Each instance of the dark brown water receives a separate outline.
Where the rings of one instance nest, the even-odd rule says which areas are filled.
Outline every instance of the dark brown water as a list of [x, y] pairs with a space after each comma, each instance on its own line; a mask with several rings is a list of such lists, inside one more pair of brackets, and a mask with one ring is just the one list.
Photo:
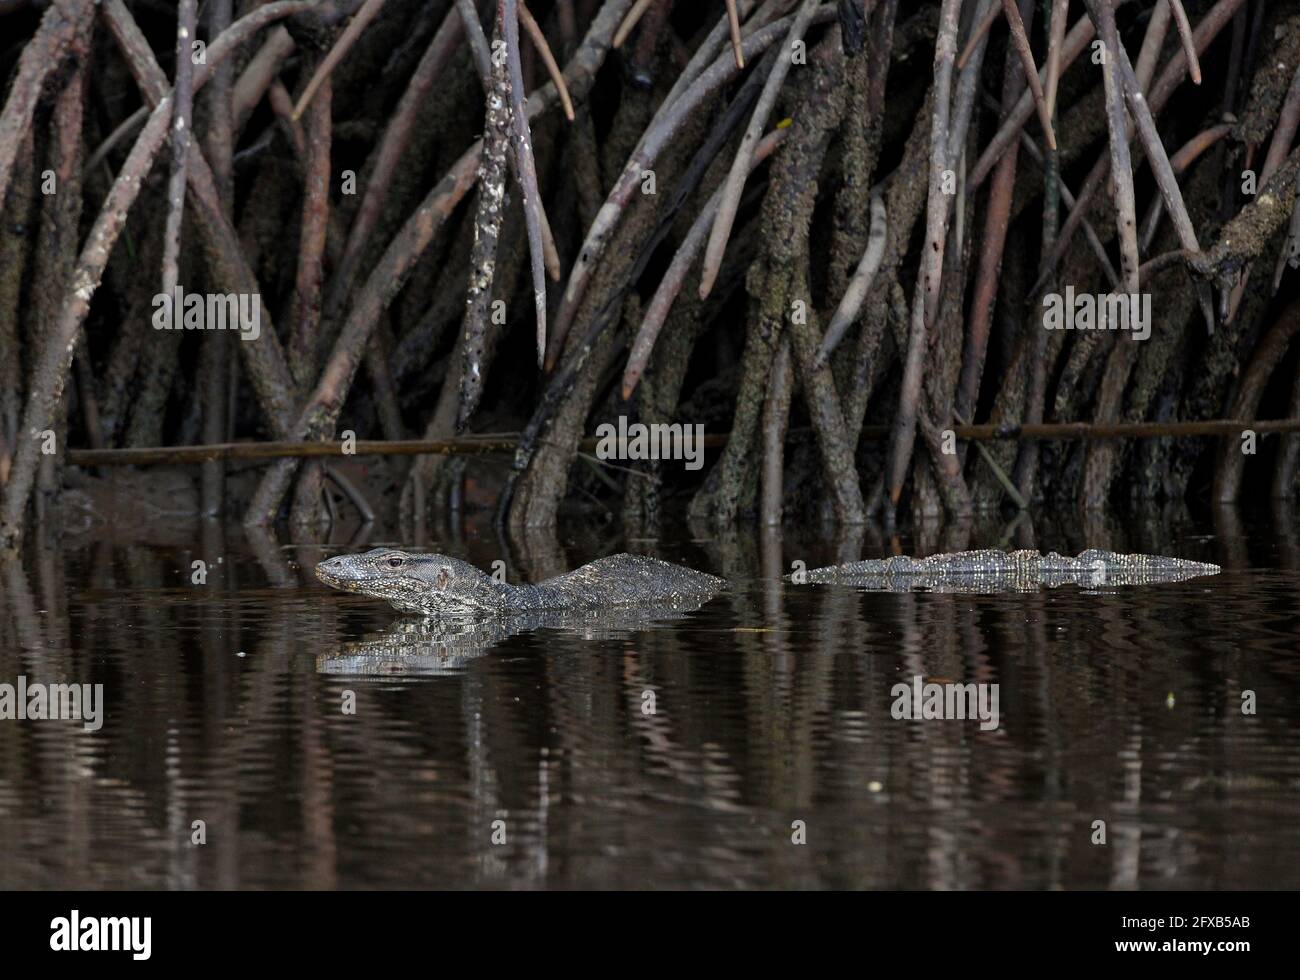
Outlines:
[[[178, 531], [110, 526], [34, 547], [22, 565], [0, 566], [0, 681], [103, 683], [105, 714], [97, 733], [73, 721], [0, 720], [0, 887], [517, 887], [1184, 888], [1300, 888], [1300, 550], [1290, 513], [1245, 520], [1156, 516], [1090, 528], [995, 527], [900, 539], [821, 540], [796, 534], [640, 541], [588, 537], [505, 545], [486, 527], [424, 543], [487, 566], [506, 559], [512, 581], [547, 575], [614, 550], [647, 552], [729, 576], [737, 588], [683, 618], [551, 625], [508, 635], [485, 630], [431, 638], [381, 603], [328, 591], [309, 576], [310, 565], [347, 545], [289, 546], [216, 523]], [[1223, 575], [1171, 585], [999, 595], [870, 594], [828, 586], [793, 588], [773, 580], [796, 559], [813, 564], [887, 553], [896, 545], [913, 554], [985, 545], [1077, 551], [1090, 544], [1221, 562]], [[893, 719], [891, 687], [918, 674], [930, 681], [999, 684], [1000, 727], [984, 732], [977, 721]], [[194, 560], [210, 563], [205, 585], [191, 582]], [[1254, 692], [1255, 714], [1242, 713], [1243, 691]], [[191, 843], [201, 819], [207, 843]], [[1091, 842], [1102, 820], [1107, 842]]]

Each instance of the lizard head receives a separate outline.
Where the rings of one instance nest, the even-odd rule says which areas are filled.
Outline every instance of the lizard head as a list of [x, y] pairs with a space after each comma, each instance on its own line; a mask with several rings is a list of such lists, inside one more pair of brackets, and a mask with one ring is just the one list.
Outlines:
[[327, 585], [340, 590], [387, 600], [396, 609], [428, 616], [473, 617], [495, 614], [502, 610], [504, 586], [469, 563], [440, 554], [414, 554], [390, 548], [376, 548], [362, 554], [343, 555], [323, 561], [316, 566], [316, 577]]

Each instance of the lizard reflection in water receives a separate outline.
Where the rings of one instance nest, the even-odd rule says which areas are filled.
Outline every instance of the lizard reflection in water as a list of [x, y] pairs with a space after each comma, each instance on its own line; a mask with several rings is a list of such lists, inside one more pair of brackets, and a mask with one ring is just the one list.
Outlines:
[[457, 618], [402, 616], [383, 631], [343, 645], [336, 653], [318, 655], [315, 666], [319, 673], [357, 675], [431, 675], [460, 673], [470, 662], [516, 634], [544, 629], [571, 634], [588, 641], [625, 638], [636, 631], [687, 618], [704, 604], [704, 600], [685, 600], [675, 603], [618, 607], [610, 609], [541, 610], [491, 617]]

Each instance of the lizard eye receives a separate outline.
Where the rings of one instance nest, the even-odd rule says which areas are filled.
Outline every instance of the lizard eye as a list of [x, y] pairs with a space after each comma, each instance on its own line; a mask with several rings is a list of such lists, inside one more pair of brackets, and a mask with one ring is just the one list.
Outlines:
[[387, 558], [386, 563], [391, 568], [400, 568], [404, 562], [402, 558], [395, 556]]

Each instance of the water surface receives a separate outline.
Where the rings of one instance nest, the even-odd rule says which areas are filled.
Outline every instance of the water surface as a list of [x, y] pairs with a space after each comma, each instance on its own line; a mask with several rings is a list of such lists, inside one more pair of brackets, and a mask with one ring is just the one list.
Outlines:
[[[103, 683], [106, 711], [98, 733], [66, 721], [0, 721], [0, 887], [291, 888], [377, 887], [1300, 888], [1300, 548], [1289, 512], [1251, 519], [1158, 516], [1090, 527], [988, 527], [905, 537], [816, 538], [797, 533], [627, 540], [593, 533], [508, 544], [485, 525], [422, 542], [485, 566], [504, 559], [513, 581], [547, 576], [620, 549], [649, 553], [728, 576], [736, 587], [698, 610], [649, 622], [589, 622], [503, 633], [477, 629], [432, 638], [382, 603], [326, 590], [309, 575], [314, 561], [348, 549], [347, 534], [330, 545], [294, 545], [213, 523], [172, 529], [105, 526], [58, 540], [39, 534], [23, 563], [0, 566], [0, 681]], [[1172, 554], [1224, 564], [1223, 575], [1176, 584], [994, 595], [864, 593], [845, 587], [780, 585], [791, 564], [995, 545], [1076, 551], [1089, 545]], [[1001, 724], [987, 733], [974, 721], [905, 722], [891, 717], [892, 686], [920, 674], [929, 681], [998, 683]], [[206, 583], [193, 583], [193, 561], [208, 562]], [[1242, 692], [1254, 692], [1256, 713], [1242, 713]], [[363, 546], [398, 541], [372, 530]], [[207, 842], [191, 843], [199, 819]]]

